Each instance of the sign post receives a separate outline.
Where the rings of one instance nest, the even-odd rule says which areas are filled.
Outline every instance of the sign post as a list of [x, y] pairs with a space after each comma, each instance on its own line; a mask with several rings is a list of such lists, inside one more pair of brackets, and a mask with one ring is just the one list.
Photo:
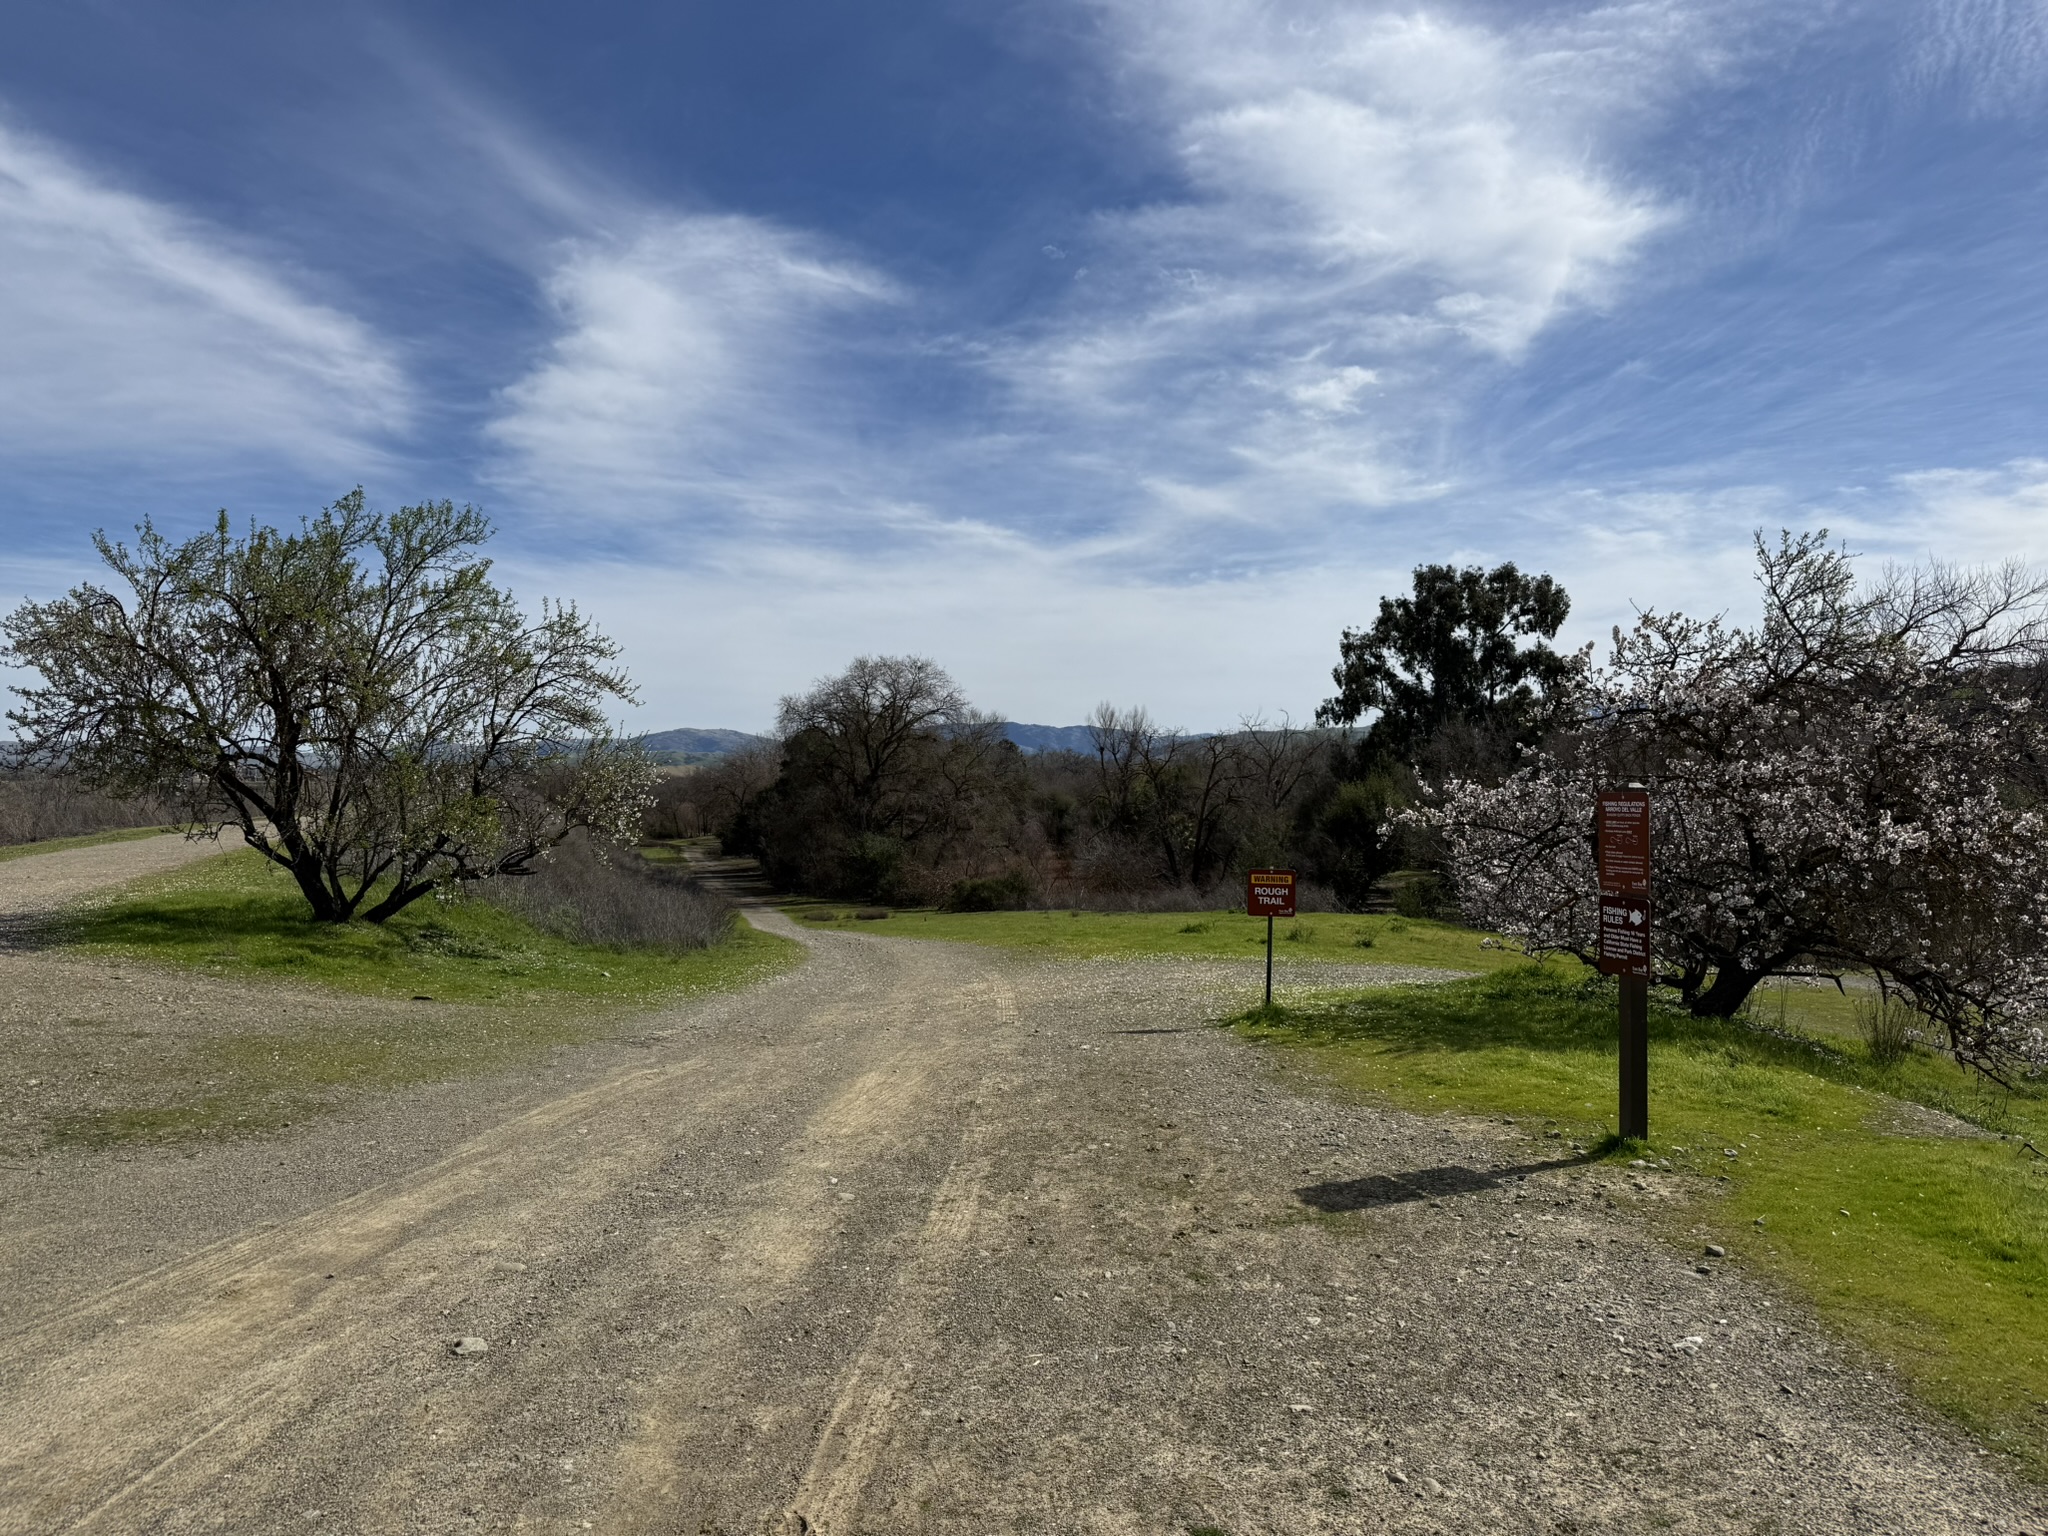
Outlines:
[[1622, 1138], [1648, 1138], [1647, 1000], [1652, 968], [1651, 858], [1649, 796], [1642, 788], [1601, 791], [1597, 800], [1598, 934], [1598, 969], [1619, 979], [1619, 1075], [1618, 1130]]
[[1247, 913], [1255, 917], [1263, 915], [1267, 920], [1266, 949], [1265, 1004], [1271, 1006], [1272, 993], [1274, 918], [1296, 914], [1296, 872], [1292, 870], [1259, 869], [1249, 871], [1247, 877]]

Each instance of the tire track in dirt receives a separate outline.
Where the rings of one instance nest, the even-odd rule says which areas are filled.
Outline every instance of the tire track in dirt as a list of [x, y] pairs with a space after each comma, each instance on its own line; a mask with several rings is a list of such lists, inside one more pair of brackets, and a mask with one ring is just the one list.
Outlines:
[[[1197, 966], [1032, 965], [953, 946], [809, 933], [811, 964], [759, 990], [673, 1010], [645, 1055], [592, 1048], [603, 1075], [521, 1108], [419, 1166], [138, 1276], [68, 1297], [8, 1335], [0, 1352], [0, 1532], [604, 1530], [730, 1536], [1013, 1530], [1129, 1536], [1207, 1525], [1233, 1532], [1810, 1532], [2040, 1530], [2041, 1503], [1734, 1265], [1709, 1275], [1643, 1234], [1605, 1172], [1545, 1164], [1520, 1130], [1337, 1101], [1216, 1030], [1219, 972]], [[1299, 1193], [1337, 1179], [1416, 1193], [1353, 1212], [1315, 1212]], [[66, 1163], [82, 1190], [117, 1166]], [[453, 1358], [457, 1335], [487, 1338], [489, 1354]]]

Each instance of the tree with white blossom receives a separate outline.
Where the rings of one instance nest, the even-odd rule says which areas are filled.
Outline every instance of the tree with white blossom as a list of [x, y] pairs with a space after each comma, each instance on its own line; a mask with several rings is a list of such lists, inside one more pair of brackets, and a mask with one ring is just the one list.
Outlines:
[[1520, 938], [1531, 950], [1594, 957], [1597, 903], [1591, 841], [1596, 792], [1630, 781], [1648, 785], [1653, 805], [1655, 952], [1659, 975], [1697, 1015], [1731, 1016], [1764, 978], [1811, 967], [1867, 970], [1929, 1017], [1956, 1058], [1992, 1072], [2048, 1060], [2048, 809], [2042, 802], [2040, 765], [2048, 760], [2048, 713], [2035, 706], [2048, 642], [2047, 585], [2018, 566], [1972, 572], [1939, 565], [1889, 573], [1867, 588], [1823, 533], [1756, 542], [1765, 613], [1755, 628], [1646, 612], [1629, 631], [1616, 630], [1610, 665], [1589, 675], [1576, 724], [1548, 742], [1500, 785], [1450, 781], [1423, 816], [1442, 831], [1463, 908], [1471, 919]]

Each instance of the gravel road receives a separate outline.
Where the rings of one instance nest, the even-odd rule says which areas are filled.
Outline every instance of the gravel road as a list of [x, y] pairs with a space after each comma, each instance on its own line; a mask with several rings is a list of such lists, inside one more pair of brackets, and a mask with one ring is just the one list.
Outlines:
[[106, 886], [169, 870], [241, 846], [238, 838], [227, 842], [206, 839], [192, 840], [174, 833], [14, 858], [0, 862], [0, 943], [17, 934], [20, 922], [55, 909]]
[[1068, 1533], [2048, 1531], [2040, 1497], [1898, 1396], [1879, 1365], [1827, 1340], [1783, 1294], [1644, 1235], [1641, 1202], [1689, 1197], [1683, 1186], [1560, 1161], [1526, 1126], [1412, 1116], [1338, 1101], [1209, 1023], [1250, 995], [1250, 966], [1027, 962], [965, 947], [813, 931], [757, 915], [812, 947], [807, 965], [755, 990], [651, 1015], [633, 1040], [560, 1052], [544, 1067], [394, 1095], [289, 1133], [191, 1153], [49, 1151], [0, 1175], [0, 1532], [551, 1531], [726, 1533]]

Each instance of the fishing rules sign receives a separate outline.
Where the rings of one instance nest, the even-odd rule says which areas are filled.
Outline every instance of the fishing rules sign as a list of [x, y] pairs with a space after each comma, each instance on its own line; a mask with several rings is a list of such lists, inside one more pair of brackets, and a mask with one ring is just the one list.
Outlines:
[[1605, 974], [1646, 978], [1651, 977], [1650, 842], [1649, 796], [1644, 790], [1604, 790], [1598, 797], [1597, 861], [1599, 898], [1598, 967]]

